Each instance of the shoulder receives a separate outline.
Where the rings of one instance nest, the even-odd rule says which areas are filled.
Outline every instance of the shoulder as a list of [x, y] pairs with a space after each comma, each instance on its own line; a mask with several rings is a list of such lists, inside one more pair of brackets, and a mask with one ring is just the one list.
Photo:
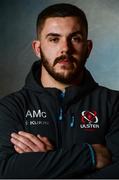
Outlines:
[[118, 104], [119, 107], [119, 91], [115, 90], [113, 90], [109, 88], [103, 86], [99, 86], [97, 90], [97, 93], [99, 93], [101, 98], [104, 100], [102, 101], [104, 101], [109, 104], [109, 105], [114, 106]]
[[111, 96], [116, 96], [114, 97], [119, 96], [119, 91], [117, 90], [115, 90], [102, 86], [99, 85], [98, 88], [99, 91], [103, 93], [107, 94]]
[[0, 114], [2, 110], [11, 111], [13, 112], [16, 111], [21, 108], [24, 108], [25, 104], [25, 94], [24, 90], [19, 90], [19, 91], [12, 93], [0, 99]]

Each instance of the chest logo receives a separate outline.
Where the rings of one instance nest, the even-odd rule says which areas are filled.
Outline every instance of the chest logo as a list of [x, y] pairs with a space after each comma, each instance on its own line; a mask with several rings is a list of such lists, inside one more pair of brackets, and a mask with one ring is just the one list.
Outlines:
[[41, 111], [39, 108], [36, 112], [36, 110], [27, 110], [25, 117], [26, 120], [25, 123], [26, 126], [30, 125], [31, 126], [45, 125], [49, 125], [49, 121], [47, 119], [47, 115], [45, 111]]
[[46, 112], [44, 112], [39, 109], [37, 111], [33, 110], [32, 111], [28, 110], [27, 111], [25, 117], [28, 118], [26, 117], [35, 118], [40, 118], [38, 117], [46, 118], [47, 117]]
[[95, 111], [82, 111], [81, 116], [81, 121], [80, 128], [84, 129], [88, 131], [93, 131], [99, 128], [99, 120], [97, 116], [97, 112]]

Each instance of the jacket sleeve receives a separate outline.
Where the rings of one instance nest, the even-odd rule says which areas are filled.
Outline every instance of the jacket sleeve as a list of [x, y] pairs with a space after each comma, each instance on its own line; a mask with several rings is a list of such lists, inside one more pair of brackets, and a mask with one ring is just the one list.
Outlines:
[[88, 170], [92, 170], [93, 164], [90, 155], [90, 151], [87, 145], [83, 145], [85, 146], [73, 146], [71, 149], [67, 150], [60, 150], [52, 152], [44, 153], [31, 153], [15, 154], [10, 155], [4, 159], [0, 158], [0, 178], [56, 178], [62, 176], [66, 173], [68, 178], [68, 174], [72, 174], [77, 171], [79, 175], [80, 174]]
[[104, 178], [108, 179], [108, 178], [110, 179], [119, 178], [119, 97], [118, 97], [113, 106], [113, 108], [111, 108], [112, 112], [112, 114], [111, 118], [109, 122], [110, 123], [108, 128], [108, 132], [106, 136], [106, 145], [107, 147], [110, 151], [112, 155], [112, 164], [94, 173], [87, 174], [85, 177], [86, 178], [92, 178], [96, 179], [100, 178], [101, 180], [101, 178], [106, 179]]
[[0, 101], [0, 178], [34, 178], [55, 178], [63, 176], [64, 173], [66, 175], [71, 174], [77, 172], [80, 174], [84, 172], [84, 171], [88, 171], [92, 170], [95, 166], [95, 162], [93, 149], [88, 144], [74, 145], [71, 148], [67, 149], [61, 149], [54, 151], [50, 151], [46, 153], [39, 153], [41, 152], [36, 153], [32, 152], [33, 153], [27, 153], [19, 154], [15, 152], [13, 146], [10, 141], [10, 134], [13, 132], [18, 132], [18, 129], [22, 128], [21, 127], [21, 123], [19, 120], [18, 113], [16, 113], [16, 107], [11, 103], [6, 105], [6, 103], [1, 103]]

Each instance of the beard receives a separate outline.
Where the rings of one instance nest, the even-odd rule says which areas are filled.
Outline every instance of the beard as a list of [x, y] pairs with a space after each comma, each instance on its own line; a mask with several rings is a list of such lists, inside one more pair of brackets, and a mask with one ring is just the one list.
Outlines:
[[[58, 81], [65, 84], [71, 84], [73, 82], [78, 80], [79, 79], [80, 79], [82, 72], [83, 72], [86, 61], [86, 58], [82, 58], [81, 60], [77, 60], [77, 59], [70, 55], [61, 55], [61, 56], [56, 58], [54, 61], [53, 65], [50, 65], [50, 64], [44, 54], [41, 48], [41, 61], [43, 66], [49, 74], [51, 76], [57, 81]], [[61, 67], [64, 71], [68, 71], [67, 72], [66, 74], [62, 72], [56, 72], [55, 67], [57, 64], [58, 63], [59, 63], [64, 60], [67, 59], [68, 59], [69, 63], [68, 68], [65, 64]]]

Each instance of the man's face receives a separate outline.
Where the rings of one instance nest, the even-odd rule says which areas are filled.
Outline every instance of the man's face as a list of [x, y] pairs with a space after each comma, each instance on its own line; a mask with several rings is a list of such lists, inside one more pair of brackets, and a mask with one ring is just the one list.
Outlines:
[[42, 65], [48, 73], [51, 76], [56, 80], [66, 84], [72, 82], [81, 75], [82, 71], [84, 68], [85, 63], [91, 49], [89, 47], [89, 43], [86, 38], [86, 33], [84, 28], [76, 17], [63, 17], [65, 18], [59, 17], [52, 17], [54, 18], [50, 18], [46, 19], [46, 20], [40, 35], [40, 52], [42, 63]]

